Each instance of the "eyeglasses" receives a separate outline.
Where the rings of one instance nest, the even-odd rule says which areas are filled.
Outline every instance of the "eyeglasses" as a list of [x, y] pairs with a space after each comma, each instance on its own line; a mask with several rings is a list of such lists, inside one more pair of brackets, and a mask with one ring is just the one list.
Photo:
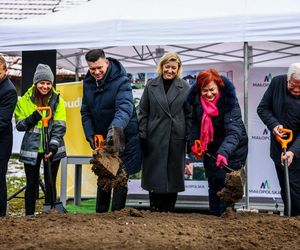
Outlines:
[[288, 82], [288, 87], [292, 89], [299, 89], [300, 91], [300, 85], [292, 82], [290, 79]]

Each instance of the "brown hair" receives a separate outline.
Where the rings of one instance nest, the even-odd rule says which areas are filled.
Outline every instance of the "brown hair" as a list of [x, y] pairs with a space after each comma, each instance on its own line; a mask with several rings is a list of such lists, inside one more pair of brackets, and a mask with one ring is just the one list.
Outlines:
[[52, 87], [51, 89], [46, 95], [42, 95], [39, 91], [35, 85], [33, 92], [33, 96], [35, 104], [39, 107], [49, 106], [48, 105], [48, 103], [50, 98], [52, 94]]

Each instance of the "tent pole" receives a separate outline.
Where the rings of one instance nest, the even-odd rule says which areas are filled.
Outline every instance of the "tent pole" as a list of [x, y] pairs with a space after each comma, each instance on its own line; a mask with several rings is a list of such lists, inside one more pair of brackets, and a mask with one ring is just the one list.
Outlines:
[[80, 60], [80, 56], [78, 53], [76, 56], [76, 61], [75, 76], [75, 81], [78, 82], [79, 80], [79, 72]]
[[[247, 133], [248, 133], [248, 80], [249, 60], [249, 51], [248, 42], [244, 42], [243, 50], [244, 58], [244, 103], [244, 121]], [[249, 189], [248, 185], [249, 177], [248, 179], [249, 174], [248, 167], [248, 156], [247, 159], [245, 168], [246, 174], [245, 193], [245, 204], [247, 211], [249, 208]]]

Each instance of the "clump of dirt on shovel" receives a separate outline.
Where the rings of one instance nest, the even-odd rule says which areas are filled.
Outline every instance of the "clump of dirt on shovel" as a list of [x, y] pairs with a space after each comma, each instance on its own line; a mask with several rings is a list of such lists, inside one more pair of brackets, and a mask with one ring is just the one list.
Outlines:
[[225, 180], [225, 187], [220, 191], [217, 194], [220, 198], [224, 200], [225, 204], [229, 206], [232, 206], [241, 199], [242, 199], [244, 192], [244, 178], [241, 173], [241, 171], [233, 171], [229, 173], [226, 173]]
[[98, 175], [98, 184], [106, 190], [109, 190], [117, 186], [126, 186], [127, 184], [127, 175], [124, 169], [120, 169], [121, 160], [118, 155], [118, 154], [108, 151], [104, 148], [105, 149], [98, 149], [94, 150], [93, 157], [94, 158], [90, 160], [90, 162], [93, 166], [92, 165], [92, 170], [97, 177]]

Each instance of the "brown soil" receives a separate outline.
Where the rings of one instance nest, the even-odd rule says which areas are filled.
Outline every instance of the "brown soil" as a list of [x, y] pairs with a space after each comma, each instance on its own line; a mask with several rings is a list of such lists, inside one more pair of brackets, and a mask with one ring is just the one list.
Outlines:
[[106, 151], [105, 147], [104, 149], [98, 149], [94, 150], [93, 155], [93, 159], [89, 162], [94, 165], [92, 166], [92, 170], [97, 176], [104, 177], [109, 177], [113, 178], [117, 173], [121, 161], [119, 157], [115, 154], [111, 152]]
[[244, 192], [244, 188], [245, 178], [242, 172], [240, 171], [232, 171], [234, 172], [227, 173], [225, 179], [225, 183], [226, 185], [218, 194], [224, 201], [228, 206], [232, 206], [236, 203], [241, 199], [242, 199]]
[[172, 213], [158, 213], [127, 208], [121, 211], [102, 214], [59, 214], [55, 212], [33, 216], [21, 217], [7, 217], [0, 219], [0, 235], [1, 249], [300, 249], [300, 217], [287, 218], [276, 215], [249, 213], [236, 213], [232, 211], [231, 215], [220, 218], [196, 213]]
[[98, 179], [98, 185], [99, 185], [105, 189], [108, 190], [117, 186], [126, 186], [127, 184], [127, 179], [128, 181], [127, 175], [124, 169], [119, 170], [119, 168], [121, 161], [117, 154], [110, 151], [107, 151], [105, 147], [104, 149], [97, 149], [94, 151], [93, 158], [90, 162], [92, 165], [92, 170], [96, 176], [101, 177], [99, 178]]

